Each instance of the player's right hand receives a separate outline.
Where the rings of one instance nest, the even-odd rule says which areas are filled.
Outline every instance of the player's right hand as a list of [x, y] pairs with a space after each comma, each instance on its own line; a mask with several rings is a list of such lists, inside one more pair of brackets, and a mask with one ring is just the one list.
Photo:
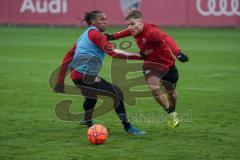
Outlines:
[[54, 88], [54, 92], [57, 93], [65, 93], [64, 88], [64, 84], [57, 83]]

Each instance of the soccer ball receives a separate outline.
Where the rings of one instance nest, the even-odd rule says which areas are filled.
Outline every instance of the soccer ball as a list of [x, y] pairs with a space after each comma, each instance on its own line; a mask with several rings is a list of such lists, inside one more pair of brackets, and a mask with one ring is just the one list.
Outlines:
[[108, 136], [108, 132], [106, 128], [107, 127], [103, 127], [105, 126], [98, 124], [96, 124], [92, 126], [88, 129], [87, 135], [88, 137], [88, 141], [93, 144], [97, 144], [96, 145], [105, 143], [105, 140], [106, 142]]

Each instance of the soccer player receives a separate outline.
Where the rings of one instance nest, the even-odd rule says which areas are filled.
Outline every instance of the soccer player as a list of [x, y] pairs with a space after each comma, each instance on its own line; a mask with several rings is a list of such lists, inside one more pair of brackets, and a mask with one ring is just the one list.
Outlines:
[[[188, 62], [188, 57], [184, 54], [180, 50], [174, 40], [168, 35], [162, 31], [155, 25], [143, 22], [141, 12], [135, 10], [129, 13], [125, 19], [128, 28], [122, 31], [107, 35], [109, 40], [113, 40], [129, 36], [133, 36], [141, 52], [144, 56], [143, 71], [147, 83], [151, 91], [153, 96], [158, 103], [163, 107], [168, 114], [168, 122], [171, 127], [177, 127], [179, 123], [179, 119], [175, 111], [177, 100], [176, 86], [179, 76], [178, 71], [175, 65], [175, 61], [176, 57], [180, 62]], [[167, 97], [164, 93], [160, 88], [161, 83], [164, 87]]]
[[145, 132], [140, 130], [136, 127], [132, 126], [128, 120], [127, 115], [125, 110], [123, 93], [120, 88], [98, 76], [103, 64], [105, 53], [115, 58], [130, 59], [141, 59], [140, 54], [125, 52], [120, 50], [114, 49], [114, 45], [108, 42], [107, 38], [103, 33], [107, 27], [107, 20], [106, 16], [103, 12], [99, 11], [91, 11], [85, 13], [84, 19], [88, 25], [88, 27], [85, 31], [80, 37], [74, 46], [65, 56], [62, 63], [58, 76], [58, 81], [54, 89], [55, 92], [60, 93], [64, 93], [64, 81], [65, 75], [69, 67], [72, 70], [71, 77], [74, 83], [81, 91], [85, 99], [83, 106], [85, 111], [85, 115], [84, 119], [86, 123], [89, 127], [93, 125], [92, 118], [93, 113], [97, 100], [97, 95], [102, 95], [111, 97], [114, 101], [114, 109], [122, 123], [126, 132], [131, 134], [140, 135], [145, 134]]

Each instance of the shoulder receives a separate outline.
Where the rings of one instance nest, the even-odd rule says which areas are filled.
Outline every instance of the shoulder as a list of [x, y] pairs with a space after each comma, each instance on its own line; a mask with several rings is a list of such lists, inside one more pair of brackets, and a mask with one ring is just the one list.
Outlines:
[[148, 23], [144, 23], [144, 29], [147, 34], [152, 33], [154, 33], [160, 31], [160, 30], [156, 25]]
[[90, 35], [93, 36], [97, 36], [102, 35], [102, 33], [95, 29], [89, 29], [88, 33], [89, 37]]
[[161, 30], [158, 26], [151, 24], [146, 24], [146, 37], [150, 39], [159, 39], [162, 35], [163, 37], [164, 32], [162, 31]]
[[89, 29], [88, 35], [89, 39], [95, 41], [100, 41], [104, 39], [104, 40], [107, 39], [105, 35], [97, 30], [93, 29], [91, 29], [90, 31]]

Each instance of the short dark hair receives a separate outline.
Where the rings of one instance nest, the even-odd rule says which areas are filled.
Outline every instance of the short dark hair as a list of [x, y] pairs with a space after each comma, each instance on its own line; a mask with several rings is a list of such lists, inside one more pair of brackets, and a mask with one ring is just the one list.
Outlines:
[[91, 25], [91, 20], [96, 18], [98, 14], [104, 13], [103, 12], [98, 10], [94, 10], [94, 11], [85, 12], [84, 19], [82, 20], [87, 21], [85, 22], [89, 25]]
[[131, 18], [137, 19], [142, 18], [142, 13], [141, 12], [137, 10], [134, 10], [130, 12], [125, 19], [125, 20], [129, 20]]

